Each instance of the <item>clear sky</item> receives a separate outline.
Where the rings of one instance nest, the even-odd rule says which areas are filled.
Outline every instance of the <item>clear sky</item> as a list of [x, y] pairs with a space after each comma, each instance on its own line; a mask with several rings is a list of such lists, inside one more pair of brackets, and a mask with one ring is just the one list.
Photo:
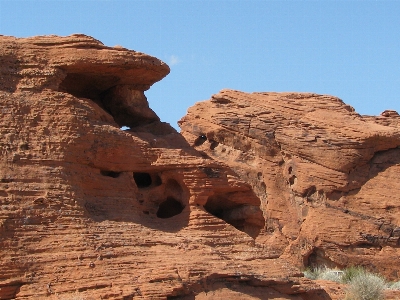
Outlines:
[[208, 99], [220, 90], [226, 88], [249, 92], [258, 91], [296, 91], [335, 95], [354, 107], [361, 114], [377, 115], [386, 109], [400, 110], [400, 1], [329, 1], [323, 0], [315, 1], [219, 0], [141, 0], [0, 0], [0, 34], [21, 37], [50, 34], [65, 35], [82, 33], [95, 37], [108, 46], [119, 45], [155, 56], [169, 64], [172, 72], [163, 80], [155, 84], [146, 93], [151, 107], [162, 119], [177, 128], [176, 123], [195, 102]]

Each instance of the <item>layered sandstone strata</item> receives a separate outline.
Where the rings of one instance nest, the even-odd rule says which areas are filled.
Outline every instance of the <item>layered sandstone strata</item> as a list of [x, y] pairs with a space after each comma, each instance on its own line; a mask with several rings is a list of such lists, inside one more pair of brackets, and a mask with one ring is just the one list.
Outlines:
[[[261, 243], [254, 242], [260, 236], [266, 236], [264, 223], [271, 218], [262, 212], [260, 200], [251, 187], [225, 165], [210, 159], [190, 146], [185, 139], [167, 124], [163, 123], [148, 106], [144, 91], [169, 73], [168, 66], [154, 57], [119, 47], [111, 48], [88, 36], [74, 35], [66, 37], [47, 36], [22, 39], [0, 36], [1, 162], [0, 169], [0, 299], [69, 299], [200, 299], [273, 297], [277, 299], [327, 299], [327, 294], [312, 282], [303, 278], [300, 272]], [[129, 130], [120, 130], [125, 125]]]
[[263, 233], [255, 239], [280, 257], [285, 257], [300, 267], [323, 265], [342, 268], [351, 265], [363, 265], [392, 279], [399, 278], [400, 250], [400, 116], [394, 111], [387, 111], [376, 117], [361, 116], [337, 97], [307, 93], [247, 93], [225, 89], [207, 101], [197, 103], [180, 122], [182, 133], [189, 143], [208, 156], [229, 166], [245, 181], [250, 183], [260, 199], [265, 221]]

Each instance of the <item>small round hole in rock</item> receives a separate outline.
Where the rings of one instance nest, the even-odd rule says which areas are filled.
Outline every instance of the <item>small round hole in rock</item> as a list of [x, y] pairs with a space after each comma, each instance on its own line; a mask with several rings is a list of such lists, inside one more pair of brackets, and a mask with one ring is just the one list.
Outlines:
[[194, 142], [194, 146], [199, 146], [203, 144], [207, 139], [208, 138], [204, 135], [200, 135]]
[[217, 141], [213, 140], [211, 140], [210, 143], [210, 150], [214, 150], [219, 144]]
[[294, 175], [293, 175], [289, 178], [289, 182], [290, 186], [294, 185], [297, 181], [297, 177]]
[[150, 174], [148, 173], [134, 173], [133, 176], [136, 184], [138, 188], [143, 188], [151, 186], [152, 182], [152, 179]]
[[121, 172], [110, 171], [104, 170], [102, 170], [100, 171], [101, 175], [110, 177], [114, 178], [118, 178], [121, 173]]
[[173, 198], [169, 196], [166, 200], [161, 203], [160, 204], [157, 213], [157, 217], [160, 218], [170, 218], [179, 214], [183, 211], [184, 207], [180, 202]]

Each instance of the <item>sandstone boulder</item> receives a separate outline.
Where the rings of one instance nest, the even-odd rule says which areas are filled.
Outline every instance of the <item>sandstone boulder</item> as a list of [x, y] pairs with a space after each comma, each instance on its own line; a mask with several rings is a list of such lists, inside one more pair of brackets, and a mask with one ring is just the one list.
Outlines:
[[[0, 299], [213, 299], [229, 297], [239, 299], [269, 298], [280, 299], [328, 299], [327, 294], [316, 284], [304, 278], [292, 264], [280, 258], [263, 243], [254, 242], [260, 236], [264, 236], [265, 215], [260, 200], [251, 187], [226, 166], [197, 151], [170, 126], [162, 122], [148, 106], [144, 91], [169, 73], [168, 66], [156, 58], [120, 47], [111, 48], [88, 36], [74, 35], [66, 37], [48, 36], [22, 39], [0, 36], [0, 102], [1, 106], [0, 221]], [[120, 130], [125, 125], [130, 130]]]
[[379, 117], [361, 116], [337, 97], [307, 93], [247, 93], [224, 89], [209, 100], [195, 104], [180, 122], [181, 131], [189, 143], [206, 155], [229, 166], [246, 182], [250, 183], [260, 199], [265, 223], [255, 241], [263, 244], [279, 257], [285, 257], [299, 267], [312, 267], [318, 265], [342, 268], [351, 265], [362, 265], [389, 278], [399, 278], [400, 236], [400, 115], [394, 111], [385, 111]]

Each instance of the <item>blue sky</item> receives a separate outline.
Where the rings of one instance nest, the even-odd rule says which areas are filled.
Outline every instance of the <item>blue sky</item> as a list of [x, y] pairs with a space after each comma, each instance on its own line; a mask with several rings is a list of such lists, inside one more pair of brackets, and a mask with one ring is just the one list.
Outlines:
[[400, 1], [312, 1], [222, 0], [148, 0], [144, 1], [126, 0], [24, 0], [0, 0], [0, 34], [21, 37], [50, 34], [64, 35], [83, 33], [94, 37], [109, 46], [119, 45], [158, 57], [170, 65], [171, 73], [163, 80], [155, 84], [146, 94], [151, 106], [162, 120], [177, 128], [176, 123], [195, 102], [208, 99], [220, 90], [226, 88], [249, 92], [258, 91], [289, 91], [312, 92], [337, 96], [352, 106], [361, 114], [377, 115], [386, 109], [400, 110]]

